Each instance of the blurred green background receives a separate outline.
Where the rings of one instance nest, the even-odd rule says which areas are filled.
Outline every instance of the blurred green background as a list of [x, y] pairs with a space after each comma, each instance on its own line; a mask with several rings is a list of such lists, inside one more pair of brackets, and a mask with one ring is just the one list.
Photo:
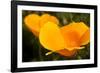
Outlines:
[[[90, 59], [90, 43], [87, 45], [86, 46], [84, 49], [79, 50], [75, 56], [71, 57], [65, 57], [59, 54], [55, 53], [53, 53], [47, 56], [45, 55], [48, 51], [48, 50], [41, 46], [37, 37], [33, 35], [31, 31], [26, 27], [24, 21], [23, 21], [22, 26], [22, 34], [23, 32], [22, 37], [22, 45], [23, 43], [22, 47], [23, 45], [22, 52], [22, 61], [25, 62], [41, 61], [48, 61], [63, 60], [77, 60], [86, 59]], [[54, 12], [38, 11], [31, 11], [23, 10], [22, 13], [22, 18], [23, 18], [22, 20], [24, 20], [25, 16], [29, 15], [30, 14], [35, 13], [39, 15], [41, 15], [45, 13], [47, 13], [56, 17], [57, 17], [60, 23], [59, 24], [60, 27], [68, 24], [72, 22], [72, 21], [79, 22], [83, 22], [89, 26], [90, 28], [90, 14], [86, 13], [77, 13], [61, 12]]]

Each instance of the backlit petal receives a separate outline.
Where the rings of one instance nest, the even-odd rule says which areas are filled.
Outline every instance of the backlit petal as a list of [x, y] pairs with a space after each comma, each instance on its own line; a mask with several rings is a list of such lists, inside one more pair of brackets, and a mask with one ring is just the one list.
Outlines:
[[57, 25], [57, 24], [50, 22], [47, 23], [43, 25], [45, 26], [42, 26], [40, 31], [39, 38], [40, 42], [42, 45], [44, 47], [49, 50], [54, 51], [55, 51], [59, 50], [64, 49], [65, 45], [64, 40], [61, 34], [60, 29]]
[[25, 23], [28, 28], [34, 33], [39, 32], [40, 28], [39, 24], [40, 18], [40, 16], [36, 14], [31, 14], [27, 16], [26, 16], [24, 20]]
[[[87, 43], [88, 41], [87, 40], [88, 40], [88, 35], [85, 35], [88, 34], [88, 32], [86, 33], [87, 30], [90, 28], [87, 26], [83, 22], [75, 23], [75, 22], [71, 23], [69, 25], [64, 26], [61, 28], [61, 31], [64, 38], [64, 39], [66, 43], [66, 48], [64, 48], [69, 50], [74, 50], [74, 49], [82, 49], [82, 47], [80, 47], [82, 42]], [[84, 34], [85, 32], [86, 34]], [[84, 35], [84, 36], [83, 35]], [[83, 37], [82, 36], [83, 36]], [[83, 38], [84, 37], [84, 38]], [[84, 40], [85, 39], [85, 40]]]
[[80, 39], [80, 41], [81, 45], [85, 45], [89, 43], [90, 41], [90, 30], [87, 30], [82, 36]]
[[73, 30], [79, 34], [79, 37], [81, 37], [89, 28], [85, 23], [81, 22], [73, 22], [67, 25], [62, 27], [62, 29], [67, 29], [68, 30], [72, 29]]
[[75, 55], [77, 51], [75, 50], [70, 51], [66, 49], [63, 49], [56, 52], [60, 54], [63, 56], [65, 56], [70, 57]]
[[77, 49], [74, 47], [80, 47], [80, 43], [79, 41], [80, 37], [79, 39], [79, 34], [75, 31], [72, 29], [67, 28], [69, 29], [66, 28], [61, 28], [61, 32], [65, 41], [66, 45], [66, 49], [70, 50]]
[[57, 18], [48, 14], [43, 14], [40, 19], [40, 24], [42, 27], [45, 23], [50, 22], [54, 22], [52, 23], [58, 24], [59, 22]]

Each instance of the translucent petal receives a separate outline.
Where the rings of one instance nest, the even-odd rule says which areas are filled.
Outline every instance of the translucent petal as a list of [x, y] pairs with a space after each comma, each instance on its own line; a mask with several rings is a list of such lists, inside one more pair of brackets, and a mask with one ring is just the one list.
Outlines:
[[59, 22], [58, 19], [54, 16], [52, 16], [48, 14], [43, 14], [40, 19], [40, 26], [44, 26], [43, 25], [48, 22], [52, 22], [56, 24], [60, 23]]
[[87, 25], [82, 22], [73, 22], [67, 25], [62, 27], [61, 29], [72, 30], [73, 30], [79, 34], [79, 37], [81, 37], [89, 28]]
[[70, 51], [66, 49], [63, 49], [56, 52], [60, 54], [63, 56], [65, 56], [70, 57], [75, 55], [77, 51], [75, 50]]
[[[82, 22], [77, 23], [73, 22], [74, 23], [71, 23], [68, 25], [62, 27], [61, 30], [63, 36], [66, 43], [66, 48], [65, 49], [71, 50], [78, 49], [82, 49], [82, 47], [80, 47], [82, 44], [82, 42], [87, 43], [88, 43], [88, 39], [89, 39], [87, 34], [88, 34], [88, 32], [86, 33], [86, 31], [90, 28], [88, 27]], [[86, 34], [84, 34], [85, 32]]]
[[76, 31], [75, 31], [71, 29], [67, 28], [69, 29], [63, 28], [61, 28], [61, 32], [63, 36], [64, 40], [66, 44], [66, 45], [65, 49], [72, 50], [76, 48], [74, 47], [80, 47], [80, 43], [79, 38], [80, 40], [79, 35]]
[[44, 24], [44, 27], [43, 25], [40, 31], [39, 38], [40, 42], [42, 45], [44, 47], [49, 50], [54, 51], [55, 51], [59, 50], [64, 49], [65, 45], [65, 44], [64, 40], [60, 31], [60, 29], [57, 25], [57, 24], [51, 22], [47, 22], [49, 23]]
[[40, 18], [40, 16], [36, 14], [31, 14], [27, 16], [26, 16], [24, 20], [24, 21], [26, 25], [30, 30], [36, 32], [34, 31], [39, 32], [40, 28], [39, 24]]
[[89, 43], [90, 41], [90, 30], [87, 30], [82, 36], [80, 39], [80, 41], [81, 45], [85, 45]]

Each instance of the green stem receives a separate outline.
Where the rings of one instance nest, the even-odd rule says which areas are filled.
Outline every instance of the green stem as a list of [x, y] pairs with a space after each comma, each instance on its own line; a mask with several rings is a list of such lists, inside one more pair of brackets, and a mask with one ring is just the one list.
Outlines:
[[73, 19], [73, 17], [71, 13], [70, 14], [70, 19], [72, 23], [73, 21], [72, 17]]
[[42, 49], [39, 41], [38, 40], [39, 45], [38, 43], [39, 47], [39, 55], [40, 61], [43, 61], [42, 52], [42, 50], [40, 49]]

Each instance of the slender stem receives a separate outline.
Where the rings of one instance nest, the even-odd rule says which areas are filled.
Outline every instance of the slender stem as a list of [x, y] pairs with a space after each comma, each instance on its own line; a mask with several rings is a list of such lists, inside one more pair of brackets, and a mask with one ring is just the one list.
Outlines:
[[73, 17], [71, 13], [70, 14], [70, 19], [72, 23], [73, 21], [72, 17], [73, 19]]
[[40, 61], [43, 61], [42, 52], [42, 50], [40, 49], [42, 49], [39, 41], [38, 40], [39, 50], [39, 55]]

